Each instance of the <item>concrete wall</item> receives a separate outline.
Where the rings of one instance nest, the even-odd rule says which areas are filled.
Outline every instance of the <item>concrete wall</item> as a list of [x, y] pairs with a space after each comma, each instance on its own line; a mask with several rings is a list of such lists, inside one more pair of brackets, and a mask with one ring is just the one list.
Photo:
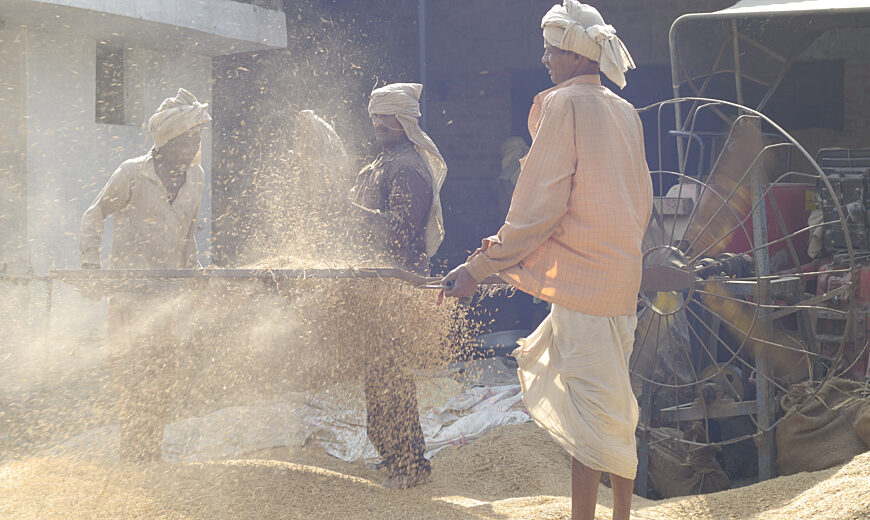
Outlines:
[[[207, 103], [211, 97], [211, 58], [206, 56], [160, 52], [139, 48], [125, 48], [126, 79], [128, 96], [125, 108], [129, 124], [103, 124], [95, 122], [95, 61], [97, 41], [71, 32], [63, 33], [18, 29], [0, 31], [0, 68], [9, 88], [0, 103], [5, 122], [0, 130], [0, 157], [10, 157], [12, 168], [1, 175], [3, 203], [0, 236], [3, 240], [2, 260], [9, 265], [7, 272], [19, 274], [31, 267], [35, 275], [43, 275], [53, 268], [79, 268], [78, 233], [82, 214], [119, 164], [125, 160], [145, 153], [153, 145], [144, 123], [160, 102], [183, 86]], [[107, 351], [99, 347], [105, 333], [105, 302], [86, 300], [73, 288], [55, 282], [50, 301], [43, 281], [24, 286], [0, 282], [5, 297], [0, 306], [0, 339], [10, 357], [7, 364], [9, 384], [49, 383], [54, 373], [100, 361]], [[208, 127], [203, 134], [203, 164], [207, 177], [197, 237], [201, 261], [208, 264], [211, 232], [210, 177], [211, 167], [211, 131]], [[107, 219], [103, 245], [104, 266], [111, 250], [111, 218]]]
[[[81, 214], [120, 162], [145, 153], [152, 144], [144, 124], [160, 102], [183, 86], [203, 100], [211, 100], [211, 55], [287, 46], [286, 17], [277, 1], [177, 0], [156, 2], [87, 0], [4, 0], [0, 5], [0, 79], [4, 87], [0, 96], [0, 159], [0, 200], [4, 202], [0, 217], [0, 266], [33, 267], [38, 275], [52, 269], [78, 266], [77, 235]], [[125, 124], [95, 123], [95, 59], [97, 42], [104, 42], [124, 52], [125, 86]], [[210, 190], [206, 190], [198, 238], [205, 252], [210, 240]], [[211, 134], [206, 130], [203, 143], [203, 163], [210, 186]], [[209, 262], [206, 251], [201, 260]]]
[[28, 251], [26, 242], [27, 188], [26, 135], [26, 91], [25, 87], [26, 67], [26, 32], [22, 29], [0, 30], [0, 206], [3, 210], [0, 214], [0, 272], [15, 274], [25, 274], [27, 270]]
[[218, 55], [272, 48], [284, 48], [287, 41], [286, 18], [280, 10], [262, 7], [263, 2], [239, 2], [231, 0], [164, 0], [156, 1], [134, 0], [3, 0], [0, 4], [0, 17], [10, 26], [20, 25], [47, 30], [71, 29], [83, 35], [124, 42], [131, 45], [164, 50], [181, 50], [187, 48], [198, 54]]
[[278, 10], [283, 10], [283, 0], [232, 0], [240, 3], [252, 5], [269, 9]]
[[[0, 263], [8, 274], [46, 274], [51, 268], [75, 268], [79, 267], [78, 234], [82, 214], [120, 162], [147, 152], [152, 142], [143, 124], [160, 102], [183, 86], [207, 102], [211, 96], [211, 57], [157, 52], [139, 48], [126, 48], [129, 121], [135, 124], [113, 125], [95, 123], [95, 61], [97, 41], [71, 32], [61, 33], [15, 28], [0, 29], [0, 75], [4, 79], [0, 99], [0, 156], [3, 166], [0, 172], [0, 241]], [[86, 300], [70, 287], [55, 283], [49, 320], [46, 287], [42, 281], [19, 286], [2, 281], [0, 287], [5, 297], [0, 305], [0, 340], [7, 358], [7, 385], [50, 381], [54, 372], [100, 360], [105, 351], [98, 347], [104, 334], [105, 303]], [[197, 233], [202, 249], [201, 259], [206, 263], [210, 236], [210, 190], [205, 191], [200, 227]], [[211, 130], [204, 131], [203, 163], [208, 176], [211, 168]], [[103, 245], [104, 259], [111, 248], [111, 223], [109, 219]]]

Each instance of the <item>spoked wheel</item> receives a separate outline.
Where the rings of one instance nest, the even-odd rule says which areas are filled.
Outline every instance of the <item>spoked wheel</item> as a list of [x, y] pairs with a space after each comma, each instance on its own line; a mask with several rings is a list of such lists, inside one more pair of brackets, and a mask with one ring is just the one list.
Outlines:
[[[759, 444], [759, 478], [769, 478], [773, 462], [764, 447], [772, 442], [774, 428], [782, 415], [777, 402], [795, 383], [808, 381], [815, 385], [848, 372], [866, 353], [850, 339], [855, 258], [849, 232], [849, 215], [836, 196], [825, 198], [825, 208], [814, 208], [823, 189], [834, 195], [839, 191], [803, 147], [769, 118], [743, 106], [711, 99], [685, 98], [661, 102], [639, 110], [647, 135], [647, 146], [654, 187], [653, 217], [644, 242], [643, 272], [635, 346], [629, 366], [641, 407], [640, 432], [646, 441], [655, 428], [671, 428], [673, 440], [691, 449], [713, 446], [721, 447], [753, 439]], [[735, 432], [720, 425], [737, 417], [753, 426]], [[649, 142], [654, 128], [658, 141]], [[678, 120], [679, 130], [670, 130]]]

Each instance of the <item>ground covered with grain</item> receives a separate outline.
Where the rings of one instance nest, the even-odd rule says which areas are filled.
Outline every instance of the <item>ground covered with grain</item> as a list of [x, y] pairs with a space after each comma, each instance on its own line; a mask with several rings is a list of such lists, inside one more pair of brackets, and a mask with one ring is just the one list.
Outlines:
[[[346, 463], [325, 454], [319, 447], [275, 448], [224, 461], [186, 464], [158, 463], [138, 466], [63, 458], [36, 457], [5, 463], [0, 469], [0, 518], [21, 519], [106, 519], [129, 518], [170, 519], [308, 518], [341, 519], [568, 519], [570, 511], [569, 464], [565, 454], [534, 423], [504, 427], [468, 445], [442, 451], [433, 458], [433, 473], [430, 482], [405, 492], [382, 487], [383, 476], [363, 463]], [[713, 494], [654, 501], [634, 497], [632, 518], [717, 520], [734, 519], [870, 519], [870, 452], [843, 466], [819, 472], [799, 474]], [[600, 487], [598, 518], [610, 518], [611, 494], [605, 486]]]

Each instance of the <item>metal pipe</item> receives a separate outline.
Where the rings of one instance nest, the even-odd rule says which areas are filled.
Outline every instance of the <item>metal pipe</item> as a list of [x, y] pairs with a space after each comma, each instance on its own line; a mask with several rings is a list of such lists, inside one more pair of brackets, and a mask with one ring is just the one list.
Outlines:
[[[677, 46], [676, 28], [683, 18], [679, 17], [672, 25], [669, 32], [669, 38], [672, 84], [674, 99], [680, 98], [680, 91], [679, 66], [678, 62], [679, 58], [679, 52]], [[676, 140], [677, 150], [678, 170], [683, 164], [683, 154], [684, 156], [683, 142], [679, 136]], [[682, 130], [681, 112], [679, 103], [674, 103], [675, 130]]]
[[[776, 421], [775, 412], [774, 390], [770, 382], [773, 372], [769, 355], [769, 349], [765, 346], [757, 350], [755, 358], [755, 371], [758, 435], [758, 481], [767, 480], [776, 476], [775, 462], [776, 458], [775, 436], [771, 430]], [[762, 167], [753, 165], [751, 174], [753, 233], [753, 249], [756, 265], [756, 274], [758, 278], [756, 301], [760, 305], [757, 311], [759, 320], [764, 321], [769, 311], [764, 307], [771, 303], [770, 280], [766, 278], [771, 272], [767, 227], [767, 220], [765, 200], [766, 196], [766, 173]]]
[[418, 40], [418, 70], [419, 80], [424, 86], [423, 92], [419, 101], [421, 114], [420, 125], [424, 131], [428, 131], [428, 120], [425, 100], [426, 96], [428, 79], [427, 60], [427, 4], [426, 0], [418, 0], [417, 4]]
[[740, 58], [739, 35], [736, 18], [731, 20], [732, 24], [733, 51], [734, 55], [735, 83], [737, 99], [737, 104], [744, 105], [742, 83], [742, 74]]
[[[396, 279], [422, 289], [442, 289], [447, 287], [441, 285], [442, 277], [428, 277], [400, 269], [387, 267], [383, 268], [372, 268], [272, 269], [196, 269], [162, 270], [109, 269], [101, 270], [51, 270], [49, 281], [54, 280], [68, 284], [80, 289], [94, 289], [96, 293], [110, 294], [116, 291], [125, 291], [134, 292], [164, 289], [175, 290], [187, 282], [187, 287], [197, 283], [207, 283], [214, 279], [245, 281], [255, 280], [277, 282], [282, 281], [287, 282], [311, 279]], [[504, 281], [494, 275], [481, 281], [480, 285], [505, 285]]]

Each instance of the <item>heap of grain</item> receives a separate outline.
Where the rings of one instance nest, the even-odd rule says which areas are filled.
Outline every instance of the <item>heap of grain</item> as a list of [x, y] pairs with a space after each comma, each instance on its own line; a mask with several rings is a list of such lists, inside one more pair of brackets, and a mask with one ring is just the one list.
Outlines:
[[[534, 520], [570, 518], [570, 464], [563, 450], [542, 430], [530, 423], [501, 428], [468, 445], [446, 450], [434, 458], [432, 479], [422, 486], [401, 492], [379, 486], [377, 472], [360, 463], [345, 463], [314, 448], [274, 449], [236, 460], [201, 464], [118, 465], [62, 459], [34, 459], [7, 463], [0, 468], [0, 516], [5, 518], [76, 519], [140, 518], [165, 519], [298, 518], [363, 519], [382, 518], [457, 519], [461, 520], [519, 518]], [[870, 454], [864, 454], [842, 467], [779, 478], [746, 487], [711, 494], [652, 501], [633, 496], [631, 518], [651, 520], [754, 520], [802, 520], [806, 519], [849, 520], [870, 517]], [[608, 488], [600, 486], [596, 519], [611, 518], [612, 496]]]

